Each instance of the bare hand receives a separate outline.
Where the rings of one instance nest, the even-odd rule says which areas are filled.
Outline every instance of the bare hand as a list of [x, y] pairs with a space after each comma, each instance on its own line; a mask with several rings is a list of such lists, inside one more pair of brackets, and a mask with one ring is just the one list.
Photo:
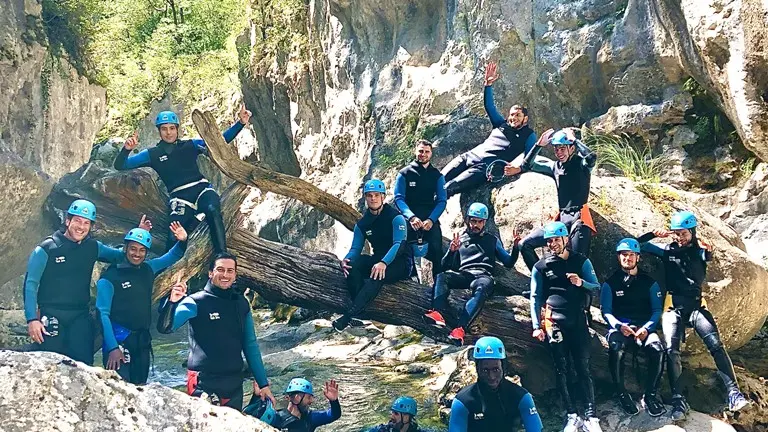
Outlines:
[[573, 285], [578, 286], [582, 286], [583, 280], [577, 274], [573, 273], [566, 273], [566, 276]]
[[384, 262], [379, 262], [373, 266], [369, 277], [373, 280], [384, 280], [387, 266]]
[[509, 177], [514, 176], [518, 174], [522, 171], [520, 167], [516, 166], [511, 163], [508, 163], [504, 168], [504, 175]]
[[325, 396], [329, 401], [333, 401], [338, 400], [338, 396], [339, 388], [337, 382], [334, 380], [330, 380], [329, 382], [325, 382], [324, 389], [323, 387], [323, 392]]
[[567, 139], [572, 143], [576, 143], [575, 142], [577, 138], [575, 134], [575, 132], [576, 128], [570, 127], [562, 129], [565, 134]]
[[635, 336], [637, 336], [636, 335], [632, 328], [626, 324], [622, 324], [620, 328], [621, 333], [626, 337]]
[[653, 231], [653, 232], [655, 236], [660, 238], [664, 238], [668, 237], [671, 233], [671, 232], [665, 229], [657, 229]]
[[38, 320], [33, 320], [28, 323], [28, 334], [35, 343], [42, 344], [44, 339], [42, 335], [51, 336], [46, 330], [42, 323]]
[[551, 137], [554, 133], [554, 129], [549, 129], [543, 133], [541, 137], [539, 137], [539, 138], [536, 145], [540, 146], [541, 147], [545, 147], [549, 145]]
[[348, 277], [349, 273], [349, 271], [352, 267], [349, 265], [350, 261], [349, 259], [342, 259], [340, 263], [340, 267], [345, 277]]
[[486, 66], [485, 73], [485, 86], [489, 86], [493, 84], [497, 80], [498, 80], [500, 76], [498, 70], [497, 63], [493, 62], [489, 62]]
[[[276, 400], [271, 391], [271, 389], [268, 385], [267, 387], [258, 390], [258, 393], [262, 401], [268, 399], [272, 402], [273, 407], [277, 405], [277, 404]], [[258, 389], [258, 385], [254, 382], [254, 390]]]
[[648, 336], [649, 332], [648, 332], [647, 328], [643, 327], [639, 328], [634, 334], [636, 339], [642, 342], [645, 341]]
[[152, 227], [152, 225], [151, 220], [147, 219], [146, 215], [142, 215], [140, 222], [139, 221], [138, 227], [147, 231], [151, 231]]
[[124, 148], [131, 151], [138, 147], [138, 131], [135, 131], [133, 135], [127, 139], [124, 143]]
[[422, 229], [425, 231], [430, 231], [434, 224], [431, 219], [426, 219], [423, 223]]
[[414, 231], [416, 231], [420, 230], [423, 226], [423, 222], [417, 217], [415, 216], [410, 219], [410, 224]]
[[126, 363], [124, 355], [121, 349], [117, 348], [109, 352], [107, 363], [107, 370], [119, 370], [121, 363]]
[[177, 241], [183, 242], [188, 239], [188, 234], [185, 229], [178, 221], [173, 221], [170, 226], [170, 229]]
[[247, 125], [249, 122], [252, 115], [251, 111], [247, 110], [245, 106], [245, 104], [242, 104], [240, 110], [238, 114], [239, 119], [242, 124]]
[[533, 330], [532, 337], [542, 342], [545, 340], [545, 335], [546, 337], [544, 330], [540, 329]]
[[449, 251], [454, 252], [458, 250], [461, 244], [459, 239], [459, 235], [458, 233], [454, 233], [453, 238], [449, 246]]
[[518, 227], [516, 223], [513, 223], [512, 235], [513, 237], [513, 244], [516, 245], [521, 241], [522, 237]]
[[172, 303], [176, 303], [180, 301], [186, 294], [187, 290], [187, 286], [186, 282], [181, 281], [181, 276], [179, 276], [176, 283], [172, 287], [169, 299]]

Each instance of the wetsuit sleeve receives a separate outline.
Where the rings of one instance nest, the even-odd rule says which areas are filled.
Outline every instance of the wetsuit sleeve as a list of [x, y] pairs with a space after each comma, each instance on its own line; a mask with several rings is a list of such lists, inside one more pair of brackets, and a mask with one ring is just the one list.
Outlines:
[[450, 270], [448, 269], [456, 270], [452, 267], [454, 267], [455, 258], [458, 251], [450, 251], [450, 249], [448, 249], [445, 254], [443, 258], [441, 260], [441, 266], [443, 270]]
[[393, 230], [393, 245], [381, 260], [383, 262], [388, 265], [394, 260], [397, 255], [399, 250], [403, 245], [407, 237], [407, 228], [405, 219], [402, 215], [398, 215], [392, 220]]
[[329, 409], [323, 411], [315, 410], [310, 411], [309, 416], [309, 422], [311, 427], [317, 427], [329, 424], [337, 420], [341, 417], [341, 407], [339, 401], [335, 400], [336, 401], [329, 401], [330, 405]]
[[227, 143], [231, 143], [235, 138], [243, 129], [245, 125], [239, 121], [238, 121], [225, 131], [223, 133], [224, 138]]
[[117, 263], [121, 261], [124, 257], [124, 253], [122, 249], [118, 249], [110, 247], [105, 245], [99, 241], [97, 241], [98, 247], [98, 253], [97, 260], [101, 262], [112, 263]]
[[712, 261], [713, 257], [713, 256], [712, 252], [707, 250], [703, 248], [701, 248], [701, 256], [703, 261], [708, 262]]
[[656, 237], [653, 232], [649, 232], [644, 234], [638, 238], [638, 241], [641, 245], [641, 251], [646, 252], [658, 257], [663, 257], [667, 249], [649, 242]]
[[358, 257], [359, 257], [361, 253], [364, 246], [365, 239], [362, 232], [359, 227], [355, 224], [353, 232], [353, 238], [351, 247], [349, 251], [345, 257], [345, 259], [353, 260]]
[[208, 155], [208, 152], [207, 145], [203, 139], [199, 138], [196, 138], [191, 140], [197, 150], [199, 154]]
[[179, 261], [185, 254], [187, 242], [178, 242], [167, 252], [163, 255], [154, 259], [147, 261], [147, 263], [150, 267], [155, 275], [156, 275]]
[[448, 432], [467, 432], [468, 428], [469, 412], [466, 406], [458, 399], [454, 399], [451, 406], [451, 412], [448, 430]]
[[643, 326], [650, 332], [655, 332], [659, 322], [662, 314], [663, 305], [661, 291], [660, 287], [658, 283], [654, 282], [650, 289], [650, 303], [652, 314], [649, 321]]
[[497, 238], [496, 246], [495, 248], [496, 256], [502, 263], [505, 267], [510, 268], [514, 267], [515, 261], [510, 253], [505, 250], [503, 244], [501, 240]]
[[189, 320], [197, 317], [197, 305], [192, 297], [187, 296], [175, 304], [169, 301], [168, 297], [161, 301], [160, 312], [157, 324], [157, 328], [158, 332], [166, 334], [173, 332], [185, 324]]
[[554, 178], [554, 170], [555, 162], [545, 157], [537, 156], [543, 147], [534, 144], [534, 145], [526, 154], [520, 167], [523, 172], [535, 172]]
[[441, 215], [444, 211], [446, 207], [447, 201], [447, 193], [445, 189], [445, 177], [441, 174], [437, 181], [436, 192], [436, 201], [435, 206], [430, 215], [429, 218], [433, 223], [437, 223]]
[[580, 276], [582, 280], [582, 287], [583, 287], [591, 291], [596, 291], [601, 287], [598, 281], [592, 264], [590, 260], [586, 259], [582, 267], [582, 270]]
[[116, 157], [113, 165], [116, 170], [126, 170], [143, 167], [150, 167], [150, 160], [149, 153], [146, 149], [141, 151], [135, 155], [129, 156], [132, 151], [123, 147]]
[[594, 167], [596, 163], [597, 157], [596, 153], [592, 152], [579, 138], [575, 142], [576, 147], [579, 154], [583, 159], [583, 163], [586, 168], [590, 170]]
[[24, 294], [24, 309], [25, 317], [28, 322], [38, 319], [37, 312], [37, 299], [40, 281], [47, 264], [48, 256], [47, 252], [42, 248], [38, 246], [33, 250], [28, 260], [27, 273], [25, 277]]
[[543, 432], [543, 424], [540, 418], [532, 397], [530, 393], [526, 393], [521, 399], [518, 405], [520, 416], [525, 432]]
[[601, 304], [601, 309], [604, 317], [608, 323], [610, 328], [619, 329], [622, 323], [613, 315], [612, 306], [612, 289], [607, 282], [602, 284], [600, 300]]
[[535, 147], [538, 140], [538, 138], [535, 132], [532, 132], [529, 136], [525, 143], [525, 153], [526, 155], [530, 153], [533, 148]]
[[540, 323], [539, 316], [543, 300], [542, 296], [544, 287], [543, 278], [541, 274], [536, 267], [534, 267], [531, 276], [530, 297], [532, 326], [534, 330], [540, 329]]
[[395, 196], [394, 201], [397, 208], [407, 220], [409, 220], [416, 215], [413, 212], [408, 206], [405, 200], [406, 187], [406, 183], [405, 178], [402, 174], [398, 174], [395, 184], [394, 188], [394, 192]]
[[119, 347], [115, 337], [110, 317], [111, 313], [111, 307], [114, 294], [114, 287], [112, 283], [105, 279], [99, 279], [97, 283], [96, 307], [99, 312], [101, 322], [103, 330], [104, 343], [106, 350], [102, 355], [106, 355], [111, 351]]
[[250, 369], [259, 387], [262, 388], [269, 386], [266, 373], [256, 335], [254, 327], [254, 323], [251, 314], [247, 313], [245, 317], [244, 325], [243, 344], [243, 350]]
[[485, 86], [484, 91], [484, 107], [487, 114], [494, 128], [501, 126], [506, 120], [497, 109], [494, 103], [492, 86]]

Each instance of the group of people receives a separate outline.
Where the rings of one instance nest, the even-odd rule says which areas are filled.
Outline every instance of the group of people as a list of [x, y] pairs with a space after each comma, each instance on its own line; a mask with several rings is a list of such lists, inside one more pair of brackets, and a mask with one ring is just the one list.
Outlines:
[[[624, 352], [637, 347], [647, 353], [648, 375], [641, 403], [650, 415], [659, 417], [666, 411], [657, 394], [665, 356], [672, 393], [672, 419], [683, 419], [688, 409], [680, 387], [681, 365], [680, 351], [686, 327], [693, 327], [709, 349], [728, 390], [728, 407], [735, 412], [749, 404], [738, 388], [732, 364], [701, 294], [712, 247], [696, 234], [697, 219], [690, 211], [673, 215], [670, 227], [620, 241], [616, 248], [619, 269], [600, 286], [588, 256], [591, 240], [596, 231], [588, 205], [590, 177], [597, 158], [572, 129], [548, 130], [539, 138], [528, 125], [528, 109], [515, 104], [505, 118], [494, 106], [492, 84], [498, 77], [496, 64], [486, 67], [484, 105], [494, 130], [483, 143], [454, 159], [441, 172], [431, 164], [432, 142], [421, 140], [415, 144], [414, 161], [399, 172], [395, 181], [394, 204], [386, 203], [386, 185], [378, 178], [366, 181], [363, 188], [366, 210], [354, 228], [352, 246], [340, 264], [353, 305], [331, 324], [338, 332], [353, 324], [386, 284], [410, 278], [414, 273], [414, 257], [424, 257], [432, 262], [433, 283], [431, 307], [425, 308], [424, 321], [446, 331], [447, 338], [459, 346], [495, 288], [494, 271], [496, 261], [513, 268], [520, 254], [531, 273], [530, 305], [533, 338], [548, 345], [553, 359], [556, 381], [566, 412], [564, 431], [601, 431], [589, 365], [591, 350], [587, 316], [592, 297], [599, 293], [603, 314], [609, 325], [609, 364], [620, 404], [631, 415], [640, 410], [624, 386]], [[94, 363], [94, 329], [89, 312], [91, 274], [97, 260], [110, 264], [97, 281], [96, 306], [103, 331], [103, 365], [133, 384], [146, 384], [152, 356], [150, 333], [153, 283], [156, 275], [184, 256], [188, 231], [206, 220], [214, 249], [205, 288], [188, 296], [186, 283], [178, 279], [159, 306], [158, 331], [169, 334], [189, 322], [188, 394], [239, 410], [243, 408], [243, 357], [254, 380], [254, 396], [244, 410], [283, 430], [309, 431], [340, 418], [339, 386], [331, 380], [322, 389], [331, 406], [323, 412], [308, 409], [314, 400], [313, 384], [302, 378], [293, 379], [284, 393], [288, 406], [278, 411], [262, 359], [247, 299], [236, 288], [237, 258], [228, 252], [219, 196], [197, 166], [197, 157], [207, 152], [204, 140], [179, 140], [179, 118], [168, 110], [155, 118], [161, 140], [154, 146], [131, 155], [138, 146], [138, 134], [127, 139], [115, 162], [115, 169], [154, 168], [168, 189], [171, 225], [163, 256], [146, 259], [153, 243], [151, 222], [145, 218], [125, 235], [123, 248], [110, 248], [90, 236], [96, 220], [96, 205], [84, 199], [75, 200], [67, 211], [62, 228], [43, 240], [31, 253], [24, 283], [24, 309], [30, 336], [41, 350], [57, 352], [87, 364]], [[510, 250], [485, 227], [492, 216], [486, 204], [472, 203], [466, 211], [463, 231], [454, 233], [444, 254], [439, 220], [449, 197], [493, 180], [489, 167], [502, 161], [504, 177], [533, 171], [555, 179], [558, 211], [551, 222], [522, 238], [515, 229]], [[479, 380], [459, 393], [452, 405], [449, 432], [507, 430], [520, 423], [527, 432], [541, 432], [542, 424], [530, 393], [505, 378], [506, 351], [501, 340], [490, 336], [478, 338], [472, 351]], [[418, 432], [416, 400], [403, 395], [392, 403], [390, 422], [376, 431]], [[637, 268], [642, 251], [659, 257], [665, 265], [667, 295], [664, 299], [658, 283]], [[445, 317], [450, 291], [467, 288], [472, 292], [449, 331]], [[231, 142], [252, 117], [242, 106], [238, 122], [223, 133]], [[654, 238], [672, 236], [673, 242], [663, 247], [650, 242]], [[540, 150], [551, 145], [556, 161], [539, 156]], [[579, 393], [586, 404], [580, 416], [575, 393]], [[535, 248], [546, 247], [549, 253], [539, 258]], [[371, 245], [372, 255], [362, 254], [366, 241]]]

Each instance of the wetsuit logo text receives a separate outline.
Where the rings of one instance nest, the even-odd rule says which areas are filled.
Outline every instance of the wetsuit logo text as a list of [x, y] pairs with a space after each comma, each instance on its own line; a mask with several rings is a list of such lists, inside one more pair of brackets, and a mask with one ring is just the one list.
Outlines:
[[625, 295], [623, 290], [620, 291], [616, 291], [616, 296], [620, 297]]
[[209, 313], [209, 319], [212, 320], [219, 320], [220, 318], [220, 316], [218, 312], [212, 312], [214, 313]]
[[124, 289], [130, 288], [132, 286], [130, 282], [131, 281], [126, 281], [121, 284], [121, 287]]
[[55, 258], [55, 263], [64, 263], [66, 261], [65, 256], [60, 256]]
[[168, 156], [166, 155], [162, 155], [159, 157], [159, 161], [162, 162], [166, 161], [168, 160]]
[[480, 412], [482, 413], [475, 413], [473, 416], [474, 420], [483, 420], [484, 418], [484, 413]]
[[415, 187], [416, 186], [416, 182], [414, 180], [413, 182], [409, 182], [409, 186], [411, 187]]

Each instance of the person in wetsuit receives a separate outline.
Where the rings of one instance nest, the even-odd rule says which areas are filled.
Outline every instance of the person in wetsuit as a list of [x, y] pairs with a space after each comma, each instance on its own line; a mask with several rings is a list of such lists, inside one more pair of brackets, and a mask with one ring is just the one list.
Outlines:
[[639, 270], [640, 244], [633, 238], [624, 238], [617, 244], [616, 251], [620, 268], [603, 283], [601, 291], [601, 306], [603, 315], [610, 329], [607, 336], [609, 348], [609, 366], [612, 379], [618, 395], [618, 402], [628, 414], [633, 415], [639, 412], [635, 402], [624, 386], [624, 351], [642, 349], [646, 356], [647, 376], [642, 403], [649, 415], [653, 417], [661, 416], [665, 411], [664, 405], [658, 399], [657, 392], [663, 368], [664, 348], [656, 331], [661, 317], [662, 309], [661, 291], [657, 282], [647, 274]]
[[543, 432], [543, 426], [532, 397], [526, 389], [505, 378], [506, 351], [501, 340], [495, 337], [485, 336], [477, 340], [472, 351], [478, 378], [477, 382], [461, 389], [452, 402], [448, 432], [476, 432], [499, 431], [515, 432], [520, 423], [526, 432]]
[[494, 105], [492, 85], [499, 77], [496, 63], [491, 62], [486, 66], [484, 94], [484, 107], [494, 129], [485, 141], [471, 150], [456, 157], [443, 168], [442, 172], [445, 178], [445, 187], [448, 197], [476, 188], [488, 180], [486, 172], [488, 164], [499, 159], [510, 163], [521, 154], [526, 154], [534, 147], [537, 140], [536, 134], [528, 125], [528, 109], [519, 105], [512, 106], [506, 119], [498, 111]]
[[[445, 209], [446, 204], [445, 179], [438, 169], [431, 165], [432, 143], [426, 140], [419, 140], [414, 151], [416, 160], [400, 171], [396, 179], [394, 191], [395, 197], [395, 205], [409, 223], [407, 242], [415, 247], [414, 255], [424, 256], [431, 261], [433, 280], [441, 270], [440, 262], [443, 254], [442, 249], [442, 233], [439, 218]], [[422, 252], [425, 246], [427, 252]]]
[[179, 222], [172, 222], [170, 229], [178, 242], [170, 251], [158, 258], [146, 260], [147, 254], [152, 245], [152, 237], [149, 231], [141, 228], [134, 228], [125, 235], [124, 261], [112, 265], [102, 273], [97, 283], [96, 307], [99, 312], [104, 337], [102, 348], [103, 364], [106, 369], [116, 370], [123, 379], [134, 384], [145, 384], [149, 373], [152, 348], [150, 335], [152, 292], [155, 276], [182, 258], [186, 249], [187, 233]]
[[511, 252], [507, 252], [499, 238], [484, 229], [489, 215], [488, 207], [481, 203], [473, 203], [467, 211], [466, 228], [462, 234], [455, 233], [449, 249], [442, 261], [443, 272], [436, 277], [433, 290], [432, 308], [424, 315], [424, 319], [431, 324], [440, 327], [445, 327], [446, 324], [441, 312], [447, 309], [450, 289], [472, 289], [472, 296], [467, 302], [459, 317], [458, 326], [451, 331], [449, 337], [455, 344], [462, 345], [469, 326], [480, 313], [485, 302], [493, 294], [494, 282], [492, 274], [497, 257], [507, 268], [513, 267], [517, 257], [517, 237]]
[[34, 249], [29, 258], [23, 287], [24, 309], [29, 335], [40, 351], [53, 351], [89, 365], [93, 364], [94, 327], [89, 311], [91, 277], [96, 261], [114, 264], [122, 260], [124, 255], [122, 250], [108, 247], [90, 236], [91, 229], [96, 220], [96, 206], [89, 201], [78, 199], [71, 204], [65, 217], [64, 227], [46, 238]]
[[369, 430], [368, 432], [421, 432], [415, 418], [417, 414], [417, 403], [413, 398], [406, 396], [400, 396], [392, 403], [390, 413], [390, 420], [388, 423], [379, 425]]
[[293, 378], [285, 391], [288, 404], [286, 408], [278, 411], [272, 426], [282, 431], [293, 432], [314, 432], [318, 427], [330, 424], [341, 417], [341, 406], [338, 400], [339, 389], [337, 383], [333, 380], [326, 382], [323, 388], [323, 394], [329, 401], [330, 407], [326, 410], [313, 410], [309, 408], [315, 399], [312, 385], [308, 380], [301, 378]]
[[[683, 420], [690, 409], [682, 393], [680, 378], [682, 373], [681, 354], [681, 343], [684, 339], [686, 327], [692, 327], [711, 354], [727, 390], [727, 399], [729, 410], [735, 412], [749, 405], [749, 402], [739, 390], [732, 362], [721, 339], [716, 323], [702, 296], [702, 287], [706, 278], [707, 262], [712, 260], [713, 247], [705, 241], [697, 236], [697, 218], [691, 211], [681, 211], [672, 216], [669, 230], [661, 229], [646, 233], [638, 238], [642, 251], [658, 257], [662, 260], [665, 272], [667, 293], [662, 316], [662, 325], [667, 352], [667, 365], [670, 388], [673, 395], [672, 406], [672, 420]], [[659, 246], [649, 242], [656, 237], [665, 238], [671, 236], [673, 240], [671, 244]]]
[[274, 407], [276, 402], [270, 390], [254, 328], [250, 305], [243, 295], [231, 290], [237, 276], [237, 263], [234, 255], [222, 252], [213, 257], [209, 270], [209, 279], [204, 289], [188, 296], [186, 283], [179, 281], [173, 286], [170, 293], [161, 303], [157, 329], [160, 333], [167, 334], [177, 330], [189, 321], [189, 348], [187, 379], [187, 391], [189, 395], [206, 399], [215, 404], [230, 407], [239, 411], [243, 409], [242, 371], [244, 354], [251, 372], [259, 388], [260, 398], [269, 398]]
[[[405, 218], [394, 208], [384, 202], [386, 191], [384, 183], [377, 179], [371, 179], [364, 184], [364, 193], [367, 209], [361, 219], [355, 224], [352, 245], [345, 258], [341, 260], [340, 267], [346, 278], [347, 288], [353, 300], [351, 309], [334, 321], [332, 326], [338, 331], [343, 331], [350, 323], [353, 317], [359, 314], [374, 300], [385, 283], [392, 283], [409, 278], [412, 274], [413, 266], [412, 250], [406, 245], [407, 231]], [[373, 252], [372, 256], [361, 254], [366, 239], [370, 244]]]
[[[532, 269], [530, 301], [533, 332], [532, 336], [542, 342], [547, 341], [553, 359], [558, 390], [561, 394], [567, 413], [564, 432], [575, 432], [583, 428], [588, 432], [602, 432], [596, 413], [594, 386], [589, 368], [590, 352], [590, 338], [585, 311], [585, 291], [595, 291], [600, 287], [590, 260], [583, 255], [570, 249], [568, 244], [569, 234], [565, 224], [561, 222], [550, 222], [544, 228], [544, 235], [550, 254], [539, 260]], [[570, 374], [569, 367], [574, 368], [587, 404], [583, 420], [578, 414], [573, 396], [569, 390], [567, 378]], [[568, 361], [569, 355], [572, 361]]]
[[[179, 117], [171, 111], [163, 111], [157, 115], [155, 123], [161, 139], [156, 146], [141, 151], [136, 155], [128, 156], [138, 145], [138, 132], [126, 140], [123, 148], [118, 154], [114, 162], [114, 168], [120, 171], [143, 167], [150, 167], [157, 173], [165, 185], [170, 196], [169, 204], [171, 221], [179, 221], [188, 232], [192, 232], [201, 221], [195, 216], [204, 214], [209, 227], [214, 253], [226, 252], [226, 234], [221, 211], [220, 197], [211, 184], [202, 174], [197, 164], [198, 155], [208, 155], [206, 144], [202, 139], [179, 140]], [[243, 105], [239, 113], [239, 121], [223, 133], [225, 141], [229, 144], [250, 121], [251, 113]], [[169, 233], [166, 250], [171, 249], [173, 234]]]

